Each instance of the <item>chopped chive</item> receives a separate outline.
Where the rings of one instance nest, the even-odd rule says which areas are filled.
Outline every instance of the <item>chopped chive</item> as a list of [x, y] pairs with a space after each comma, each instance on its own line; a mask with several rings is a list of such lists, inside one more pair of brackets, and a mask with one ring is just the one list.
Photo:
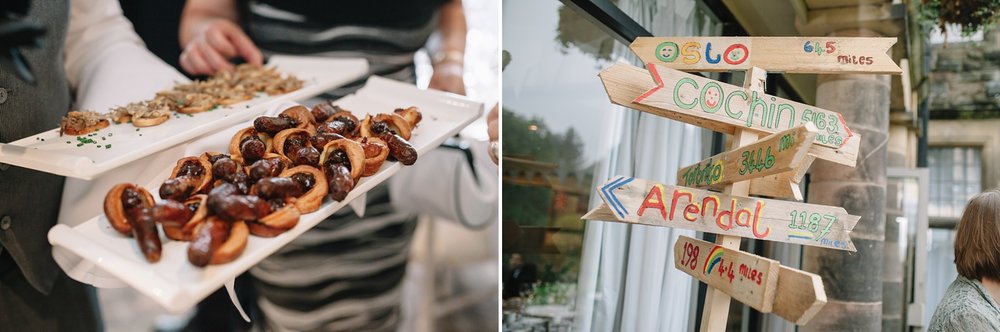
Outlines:
[[107, 149], [110, 149], [111, 148], [111, 144], [109, 144], [105, 145], [106, 150]]

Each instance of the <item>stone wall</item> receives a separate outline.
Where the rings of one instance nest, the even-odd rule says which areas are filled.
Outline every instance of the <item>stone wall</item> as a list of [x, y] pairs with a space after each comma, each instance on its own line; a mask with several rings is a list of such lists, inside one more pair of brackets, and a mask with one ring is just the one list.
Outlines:
[[984, 33], [983, 41], [941, 44], [932, 46], [931, 71], [929, 78], [929, 97], [931, 116], [936, 112], [975, 111], [979, 110], [1000, 111], [1000, 29], [995, 28]]

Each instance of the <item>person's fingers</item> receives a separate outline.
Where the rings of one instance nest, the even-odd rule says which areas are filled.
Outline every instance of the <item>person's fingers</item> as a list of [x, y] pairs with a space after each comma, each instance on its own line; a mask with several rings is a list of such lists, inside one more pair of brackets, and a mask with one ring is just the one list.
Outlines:
[[248, 63], [259, 66], [263, 64], [263, 58], [259, 49], [242, 30], [235, 26], [233, 26], [229, 29], [227, 29], [226, 34], [228, 38], [236, 48], [239, 55], [243, 57], [246, 61]]
[[210, 29], [206, 33], [205, 39], [210, 46], [222, 56], [227, 59], [233, 58], [238, 55], [237, 49], [226, 37], [220, 29]]
[[487, 117], [488, 138], [492, 141], [498, 140], [498, 109], [499, 105], [497, 104], [492, 108]]
[[213, 73], [207, 63], [202, 57], [199, 51], [196, 50], [197, 45], [195, 44], [187, 48], [181, 58], [186, 58], [188, 64], [188, 68], [186, 68], [189, 74], [198, 75], [204, 74], [207, 75]]
[[233, 68], [232, 64], [212, 47], [211, 46], [203, 45], [202, 47], [198, 47], [198, 50], [202, 58], [210, 68], [211, 73], [222, 71], [229, 70]]

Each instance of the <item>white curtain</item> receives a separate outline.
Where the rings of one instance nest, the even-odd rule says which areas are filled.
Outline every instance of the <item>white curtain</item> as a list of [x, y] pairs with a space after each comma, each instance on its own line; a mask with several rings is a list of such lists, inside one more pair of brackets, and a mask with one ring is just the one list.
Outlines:
[[[690, 277], [674, 268], [672, 248], [678, 235], [695, 236], [693, 231], [680, 229], [595, 221], [589, 221], [586, 226], [578, 285], [575, 331], [683, 331], [689, 329], [689, 309], [693, 289]], [[676, 172], [679, 168], [699, 161], [702, 157], [702, 129], [694, 126], [608, 104], [614, 115], [604, 136], [610, 138], [604, 148], [609, 158], [595, 173], [595, 187], [614, 175], [632, 176], [668, 183], [676, 183]], [[618, 6], [657, 36], [715, 35], [718, 27], [696, 7], [694, 0], [684, 0], [665, 3], [639, 0], [623, 0]], [[627, 47], [619, 45], [617, 55], [639, 65]], [[590, 207], [595, 207], [601, 200], [593, 194]]]

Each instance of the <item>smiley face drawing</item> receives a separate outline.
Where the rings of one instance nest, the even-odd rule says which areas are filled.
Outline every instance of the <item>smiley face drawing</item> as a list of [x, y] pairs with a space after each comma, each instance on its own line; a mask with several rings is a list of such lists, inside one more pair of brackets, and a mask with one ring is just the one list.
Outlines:
[[729, 46], [724, 53], [724, 59], [728, 64], [733, 65], [737, 65], [742, 63], [748, 59], [749, 55], [749, 49], [745, 45], [741, 44], [734, 44]]
[[706, 86], [702, 89], [701, 98], [703, 104], [703, 108], [706, 112], [713, 113], [721, 108], [722, 91], [721, 87], [716, 83], [712, 82], [705, 85]]
[[659, 44], [656, 48], [655, 53], [656, 58], [664, 62], [673, 62], [677, 57], [679, 53], [679, 48], [677, 44], [673, 42], [668, 41]]

